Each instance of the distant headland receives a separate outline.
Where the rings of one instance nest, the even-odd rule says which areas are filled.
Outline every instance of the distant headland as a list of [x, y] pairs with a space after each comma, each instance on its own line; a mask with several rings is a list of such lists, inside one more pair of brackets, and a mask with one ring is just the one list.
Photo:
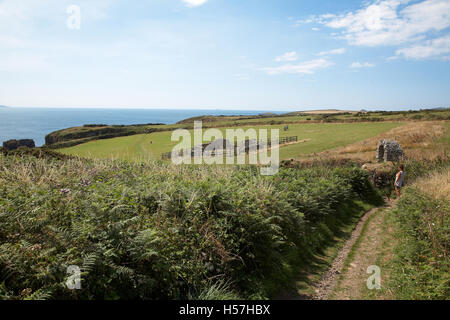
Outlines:
[[0, 105], [0, 108], [9, 108], [9, 107], [2, 105]]

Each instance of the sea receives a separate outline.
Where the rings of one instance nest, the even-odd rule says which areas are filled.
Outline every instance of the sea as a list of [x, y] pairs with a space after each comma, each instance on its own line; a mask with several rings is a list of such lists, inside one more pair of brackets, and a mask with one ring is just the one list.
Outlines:
[[256, 115], [271, 112], [277, 114], [285, 113], [278, 111], [232, 110], [194, 110], [182, 109], [178, 110], [172, 109], [133, 109], [79, 108], [0, 108], [0, 146], [3, 141], [14, 139], [33, 139], [37, 146], [42, 146], [45, 142], [45, 136], [54, 131], [87, 124], [98, 124], [119, 125], [142, 124], [152, 123], [173, 124], [188, 118], [205, 115], [212, 115], [216, 116], [221, 115]]

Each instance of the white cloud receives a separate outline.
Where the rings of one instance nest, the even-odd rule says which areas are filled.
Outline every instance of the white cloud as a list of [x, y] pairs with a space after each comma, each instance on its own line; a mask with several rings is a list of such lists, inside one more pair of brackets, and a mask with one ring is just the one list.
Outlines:
[[191, 7], [195, 7], [200, 6], [206, 3], [209, 0], [182, 0], [187, 6]]
[[290, 52], [288, 52], [280, 56], [275, 59], [277, 61], [296, 61], [298, 58], [298, 56], [296, 52], [294, 51]]
[[344, 48], [341, 48], [332, 50], [328, 51], [325, 51], [318, 53], [318, 56], [335, 55], [340, 55], [345, 53], [346, 51], [346, 49]]
[[310, 18], [302, 20], [297, 20], [296, 22], [296, 26], [299, 26], [303, 24], [309, 24], [314, 22], [315, 20], [315, 16], [311, 16]]
[[375, 67], [375, 64], [366, 62], [362, 63], [358, 62], [353, 62], [350, 66], [350, 68], [356, 69], [363, 68], [370, 68]]
[[[430, 33], [445, 32], [450, 26], [450, 0], [424, 0], [419, 2], [408, 0], [373, 0], [362, 9], [339, 15], [323, 15], [315, 18], [316, 22], [331, 28], [343, 30], [336, 37], [346, 40], [351, 45], [372, 47], [383, 45], [393, 46], [408, 45], [412, 46], [401, 50], [397, 53], [407, 57], [417, 58], [434, 56], [438, 52], [445, 53], [444, 46], [445, 39], [437, 38], [430, 41]], [[437, 39], [437, 43], [432, 42]]]
[[289, 73], [292, 74], [313, 74], [317, 70], [327, 68], [333, 65], [333, 62], [326, 59], [317, 59], [309, 61], [298, 64], [288, 64], [277, 67], [273, 67], [263, 68], [262, 70], [266, 71], [268, 74], [273, 75]]
[[[423, 59], [436, 57], [450, 53], [450, 35], [446, 36], [427, 41], [421, 44], [414, 45], [409, 47], [397, 50], [395, 54], [403, 56], [408, 59]], [[442, 59], [446, 60], [445, 57]]]

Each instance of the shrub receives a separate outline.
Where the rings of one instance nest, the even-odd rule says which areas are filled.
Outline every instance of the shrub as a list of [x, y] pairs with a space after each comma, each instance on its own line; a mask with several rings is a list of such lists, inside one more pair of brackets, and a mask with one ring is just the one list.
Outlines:
[[450, 268], [448, 256], [448, 236], [450, 232], [450, 208], [448, 204], [448, 199], [433, 199], [425, 195], [416, 189], [410, 189], [401, 199], [396, 209], [392, 212], [396, 228], [396, 236], [398, 242], [393, 263], [393, 272], [390, 280], [390, 284], [398, 299], [447, 299], [450, 295], [450, 279], [449, 274]]
[[[282, 169], [278, 175], [271, 177], [261, 177], [256, 167], [212, 167], [174, 166], [160, 163], [138, 164], [108, 161], [91, 161], [74, 158], [62, 158], [46, 156], [32, 157], [25, 154], [0, 157], [0, 210], [0, 298], [7, 299], [185, 299], [191, 297], [222, 297], [267, 298], [293, 279], [295, 266], [307, 263], [311, 254], [320, 250], [328, 243], [338, 228], [336, 222], [353, 213], [345, 208], [355, 200], [364, 200], [366, 194], [373, 193], [365, 173], [353, 167], [341, 169], [324, 166], [301, 169]], [[68, 290], [65, 285], [68, 265], [78, 265], [82, 271], [82, 290]]]

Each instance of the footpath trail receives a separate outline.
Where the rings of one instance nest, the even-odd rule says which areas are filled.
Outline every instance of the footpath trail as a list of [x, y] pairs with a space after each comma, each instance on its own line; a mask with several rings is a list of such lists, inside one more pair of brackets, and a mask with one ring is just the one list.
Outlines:
[[385, 241], [386, 231], [384, 227], [384, 220], [386, 213], [394, 207], [397, 201], [392, 201], [387, 201], [385, 206], [372, 209], [363, 216], [347, 241], [334, 260], [331, 266], [318, 283], [313, 286], [315, 293], [311, 300], [348, 300], [363, 299], [367, 296], [366, 281], [370, 275], [366, 273], [368, 266], [375, 265], [381, 251], [384, 251], [383, 244]]

